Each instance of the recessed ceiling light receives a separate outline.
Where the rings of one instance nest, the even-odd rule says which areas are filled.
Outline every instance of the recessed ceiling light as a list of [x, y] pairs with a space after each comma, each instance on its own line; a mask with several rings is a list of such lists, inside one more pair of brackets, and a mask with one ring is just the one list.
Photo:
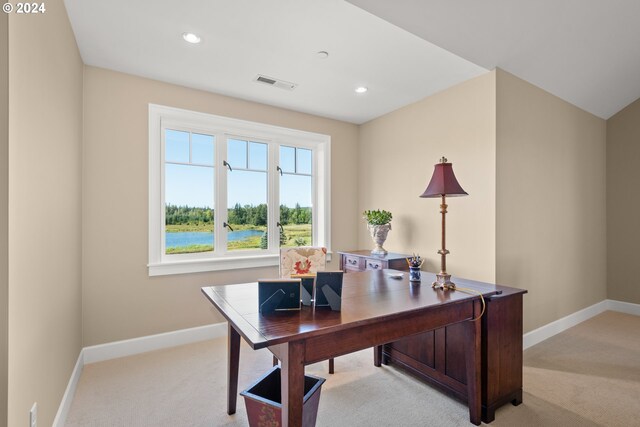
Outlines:
[[321, 59], [325, 59], [328, 58], [329, 54], [327, 51], [318, 51], [317, 53], [317, 57]]
[[200, 37], [193, 33], [187, 32], [186, 32], [182, 35], [184, 40], [190, 43], [195, 44], [200, 43], [201, 39]]
[[364, 93], [368, 91], [368, 88], [363, 86], [362, 86], [355, 88], [355, 92], [360, 94]]

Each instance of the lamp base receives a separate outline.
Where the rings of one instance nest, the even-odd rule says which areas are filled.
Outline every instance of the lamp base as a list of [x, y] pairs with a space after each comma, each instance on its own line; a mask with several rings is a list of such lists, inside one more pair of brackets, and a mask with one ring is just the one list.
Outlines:
[[432, 285], [433, 288], [437, 288], [445, 290], [456, 290], [456, 285], [450, 280], [451, 274], [441, 273], [436, 275], [436, 281], [433, 282]]

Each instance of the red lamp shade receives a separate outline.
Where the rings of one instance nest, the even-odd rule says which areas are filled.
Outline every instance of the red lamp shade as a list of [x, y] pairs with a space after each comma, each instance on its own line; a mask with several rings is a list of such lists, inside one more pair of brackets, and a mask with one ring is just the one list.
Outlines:
[[468, 193], [464, 191], [458, 182], [452, 169], [452, 163], [447, 163], [447, 159], [443, 157], [439, 163], [434, 166], [434, 171], [430, 181], [425, 191], [419, 196], [423, 198], [428, 198], [446, 196], [461, 196], [468, 195]]

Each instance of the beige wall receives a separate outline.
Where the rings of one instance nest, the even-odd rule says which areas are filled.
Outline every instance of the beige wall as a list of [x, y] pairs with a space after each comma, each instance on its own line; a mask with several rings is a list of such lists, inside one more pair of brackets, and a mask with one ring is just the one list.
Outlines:
[[[148, 254], [148, 104], [152, 103], [326, 134], [332, 137], [332, 250], [347, 249], [356, 245], [357, 207], [355, 188], [357, 184], [356, 166], [358, 129], [355, 125], [173, 85], [97, 68], [85, 67], [84, 102], [83, 205], [83, 337], [86, 346], [219, 322], [223, 320], [201, 294], [200, 287], [213, 284], [240, 283], [277, 275], [277, 267], [155, 277], [147, 277]], [[338, 268], [335, 259], [329, 268]]]
[[497, 281], [502, 284], [528, 289], [529, 293], [524, 299], [524, 330], [529, 331], [603, 300], [607, 297], [606, 286], [605, 121], [590, 114], [506, 72], [497, 70], [497, 218], [496, 241]]
[[608, 298], [633, 303], [640, 304], [640, 264], [637, 259], [640, 252], [640, 229], [638, 222], [640, 215], [640, 195], [637, 190], [637, 186], [640, 181], [640, 99], [633, 103], [612, 117], [607, 122], [607, 242]]
[[384, 209], [393, 212], [392, 228], [384, 248], [390, 251], [409, 253], [417, 252], [426, 258], [425, 270], [438, 271], [440, 259], [436, 252], [440, 248], [441, 218], [439, 211], [440, 200], [419, 198], [431, 178], [434, 164], [444, 155], [452, 162], [457, 178], [469, 196], [448, 199], [447, 230], [447, 247], [451, 252], [447, 259], [448, 272], [454, 275], [485, 281], [494, 281], [495, 274], [495, 72], [490, 72], [369, 122], [361, 126], [359, 159], [358, 216], [359, 248], [373, 248], [372, 242], [360, 213], [367, 209]]
[[38, 426], [51, 425], [81, 349], [81, 202], [82, 64], [62, 0], [47, 1], [47, 14], [27, 16], [9, 14], [9, 297], [9, 367], [8, 426], [28, 425], [30, 405], [38, 401]]
[[8, 336], [8, 166], [8, 45], [8, 14], [0, 14], [0, 21], [0, 427], [7, 426], [7, 396], [8, 352], [7, 342]]

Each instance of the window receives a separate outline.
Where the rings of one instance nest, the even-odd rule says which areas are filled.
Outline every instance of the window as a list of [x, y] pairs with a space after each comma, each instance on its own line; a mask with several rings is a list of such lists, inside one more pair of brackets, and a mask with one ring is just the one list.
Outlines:
[[313, 244], [313, 213], [311, 200], [313, 195], [312, 174], [312, 151], [308, 149], [288, 146], [280, 146], [280, 157], [279, 161], [281, 170], [280, 183], [280, 222], [283, 226], [282, 231], [281, 246], [307, 246]]
[[164, 180], [165, 254], [196, 253], [214, 251], [214, 183], [215, 179], [214, 158], [215, 136], [200, 134], [172, 129], [164, 129], [165, 158], [164, 165]]
[[278, 265], [280, 246], [315, 245], [329, 247], [330, 136], [323, 135], [155, 105], [149, 105], [149, 275], [158, 275]]
[[268, 250], [268, 174], [267, 163], [268, 144], [245, 140], [228, 138], [228, 154], [227, 195], [229, 208], [228, 213], [228, 226], [235, 229], [227, 234], [227, 250]]

